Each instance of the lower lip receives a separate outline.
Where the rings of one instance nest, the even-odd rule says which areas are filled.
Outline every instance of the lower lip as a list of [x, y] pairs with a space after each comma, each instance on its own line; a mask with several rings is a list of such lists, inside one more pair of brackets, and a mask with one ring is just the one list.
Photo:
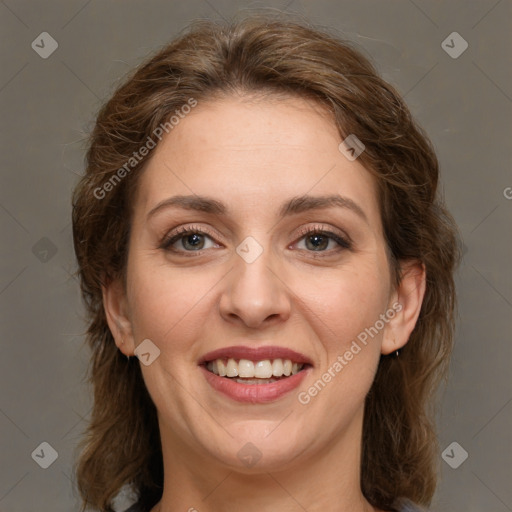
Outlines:
[[307, 367], [296, 374], [272, 383], [262, 384], [243, 384], [231, 379], [225, 377], [221, 377], [211, 372], [201, 365], [200, 367], [203, 372], [208, 383], [216, 390], [236, 401], [248, 403], [263, 403], [275, 401], [282, 397], [294, 389], [298, 387], [311, 367]]

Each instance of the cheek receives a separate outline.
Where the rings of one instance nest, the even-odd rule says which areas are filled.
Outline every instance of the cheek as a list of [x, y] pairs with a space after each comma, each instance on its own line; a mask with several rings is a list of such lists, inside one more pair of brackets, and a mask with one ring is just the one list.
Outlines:
[[[365, 397], [370, 389], [379, 363], [382, 331], [369, 337], [367, 330], [375, 324], [386, 310], [389, 282], [377, 264], [358, 264], [357, 268], [348, 268], [336, 273], [335, 279], [326, 280], [322, 286], [317, 286], [313, 293], [311, 285], [314, 280], [310, 277], [300, 292], [311, 312], [308, 317], [321, 347], [320, 365], [313, 378], [302, 387], [297, 399], [304, 408], [300, 410], [307, 414], [310, 421], [317, 421], [326, 436], [336, 435], [340, 428], [348, 428], [351, 421], [363, 406]], [[325, 411], [329, 411], [329, 418], [327, 421]]]
[[202, 324], [207, 311], [211, 311], [212, 306], [208, 301], [209, 292], [213, 291], [215, 284], [220, 278], [207, 272], [192, 272], [168, 267], [164, 264], [156, 264], [141, 258], [134, 258], [129, 269], [129, 290], [132, 324], [136, 345], [146, 338], [151, 339], [163, 350], [171, 344], [173, 352], [178, 352], [182, 349], [181, 345], [190, 349], [190, 339], [194, 337]]
[[326, 275], [311, 273], [307, 275], [302, 274], [295, 284], [294, 289], [304, 307], [305, 313], [309, 310], [308, 316], [313, 320], [318, 329], [317, 333], [328, 351], [341, 350], [367, 328], [374, 325], [380, 314], [384, 313], [386, 309], [389, 290], [389, 281], [378, 265], [372, 263], [349, 266]]

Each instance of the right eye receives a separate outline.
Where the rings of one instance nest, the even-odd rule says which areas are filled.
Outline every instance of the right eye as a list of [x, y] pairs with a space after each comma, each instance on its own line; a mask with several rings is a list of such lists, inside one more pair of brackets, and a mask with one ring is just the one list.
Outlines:
[[[215, 247], [216, 245], [211, 238], [212, 235], [202, 228], [189, 227], [185, 227], [171, 233], [165, 237], [160, 246], [161, 249], [173, 252], [198, 252], [212, 247], [205, 247], [206, 241], [205, 239], [209, 239]], [[178, 247], [172, 247], [176, 245]]]

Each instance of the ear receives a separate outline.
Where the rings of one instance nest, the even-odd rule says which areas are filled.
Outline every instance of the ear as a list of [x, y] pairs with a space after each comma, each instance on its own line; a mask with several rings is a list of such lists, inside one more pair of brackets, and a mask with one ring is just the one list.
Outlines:
[[389, 321], [383, 340], [381, 347], [381, 354], [388, 354], [402, 348], [408, 342], [410, 335], [416, 324], [422, 305], [426, 287], [426, 272], [424, 263], [414, 260], [400, 262], [401, 274], [401, 280], [397, 288], [392, 295], [389, 307], [397, 313]]
[[134, 342], [132, 327], [130, 319], [128, 304], [124, 287], [121, 279], [111, 280], [107, 285], [102, 285], [103, 303], [106, 315], [106, 319], [117, 346], [121, 352], [127, 356], [133, 356], [135, 347]]

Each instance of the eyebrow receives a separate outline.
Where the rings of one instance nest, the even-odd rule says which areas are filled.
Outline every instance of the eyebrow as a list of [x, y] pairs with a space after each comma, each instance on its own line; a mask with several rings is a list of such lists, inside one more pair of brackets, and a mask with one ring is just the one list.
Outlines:
[[[280, 218], [291, 215], [313, 210], [337, 207], [347, 209], [355, 213], [368, 224], [368, 219], [362, 208], [351, 199], [340, 195], [312, 196], [300, 196], [294, 197], [282, 204], [279, 213]], [[206, 196], [190, 195], [178, 195], [166, 199], [158, 203], [147, 215], [147, 221], [158, 212], [164, 209], [173, 207], [202, 212], [222, 216], [227, 215], [228, 209], [226, 205], [222, 202]]]

